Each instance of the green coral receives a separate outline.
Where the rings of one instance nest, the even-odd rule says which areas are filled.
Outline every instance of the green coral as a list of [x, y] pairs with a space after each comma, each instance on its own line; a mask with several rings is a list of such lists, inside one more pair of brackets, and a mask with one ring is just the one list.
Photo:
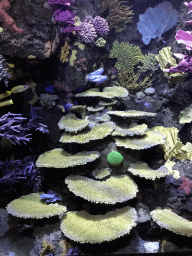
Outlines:
[[99, 37], [96, 41], [95, 43], [97, 47], [105, 47], [106, 43], [106, 41], [103, 37]]
[[156, 54], [145, 54], [143, 59], [141, 60], [142, 66], [138, 66], [138, 68], [139, 72], [156, 71], [158, 68], [158, 62], [156, 58]]
[[113, 166], [117, 166], [121, 164], [123, 160], [123, 156], [118, 152], [116, 151], [114, 151], [110, 153], [107, 155], [107, 160], [109, 164]]
[[119, 71], [121, 71], [126, 72], [130, 74], [134, 72], [134, 66], [143, 60], [144, 56], [142, 53], [140, 48], [139, 47], [132, 44], [127, 43], [129, 42], [124, 42], [120, 43], [117, 41], [116, 40], [113, 44], [113, 46], [111, 52], [109, 56], [111, 58], [117, 58], [117, 62], [115, 66], [118, 70]]

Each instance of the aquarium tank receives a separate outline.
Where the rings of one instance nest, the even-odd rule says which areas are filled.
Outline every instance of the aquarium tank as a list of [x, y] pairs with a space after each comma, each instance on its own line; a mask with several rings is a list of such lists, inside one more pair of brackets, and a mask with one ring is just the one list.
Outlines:
[[169, 0], [0, 0], [0, 202], [0, 256], [66, 256], [83, 255], [87, 256], [124, 255], [192, 255], [192, 65], [192, 0]]

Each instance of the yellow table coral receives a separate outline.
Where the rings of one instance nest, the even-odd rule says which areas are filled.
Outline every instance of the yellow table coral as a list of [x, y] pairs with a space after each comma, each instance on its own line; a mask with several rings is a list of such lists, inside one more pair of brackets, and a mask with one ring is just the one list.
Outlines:
[[66, 212], [67, 208], [64, 206], [60, 205], [56, 203], [52, 204], [48, 204], [44, 202], [40, 199], [40, 195], [43, 193], [33, 193], [26, 195], [12, 201], [7, 205], [7, 209], [8, 213], [14, 216], [22, 218], [32, 218], [39, 219], [52, 217], [58, 215], [60, 215]]
[[137, 214], [134, 208], [127, 206], [127, 207], [106, 213], [105, 215], [91, 215], [85, 211], [80, 211], [68, 212], [63, 218], [61, 222], [61, 229], [65, 236], [75, 241], [82, 243], [91, 243], [91, 244], [104, 242], [105, 241], [111, 241], [120, 237], [126, 234], [129, 234], [131, 229], [136, 225], [137, 218]]
[[87, 143], [90, 141], [102, 139], [111, 134], [115, 127], [115, 124], [112, 122], [107, 122], [94, 126], [91, 131], [87, 131], [80, 133], [73, 135], [75, 134], [71, 134], [65, 133], [61, 136], [60, 141], [60, 142], [65, 143], [81, 143], [79, 144]]
[[99, 153], [95, 151], [89, 152], [80, 152], [76, 154], [72, 155], [61, 148], [55, 148], [55, 149], [48, 151], [44, 153], [39, 156], [36, 162], [36, 166], [39, 167], [44, 167], [51, 168], [49, 167], [58, 168], [64, 168], [71, 167], [79, 165], [83, 165], [89, 162], [91, 162], [97, 159], [100, 155]]
[[190, 221], [181, 217], [175, 213], [170, 210], [172, 209], [163, 209], [165, 210], [159, 209], [155, 209], [157, 210], [153, 210], [150, 214], [151, 215], [153, 220], [160, 226], [163, 228], [165, 228], [177, 234], [190, 237], [192, 236], [192, 221]]
[[101, 181], [93, 180], [83, 176], [73, 175], [69, 175], [65, 180], [65, 182], [68, 186], [69, 190], [75, 194], [77, 196], [79, 196], [87, 200], [95, 203], [114, 204], [118, 203], [119, 202], [124, 202], [136, 197], [138, 190], [137, 184], [129, 177], [126, 175], [122, 175], [114, 177], [111, 177], [105, 181]]

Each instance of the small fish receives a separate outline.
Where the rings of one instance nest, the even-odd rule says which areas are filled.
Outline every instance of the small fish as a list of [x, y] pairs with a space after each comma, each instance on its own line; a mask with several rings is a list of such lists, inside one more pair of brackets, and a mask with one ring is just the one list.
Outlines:
[[71, 109], [73, 106], [73, 104], [71, 103], [67, 103], [65, 104], [64, 105], [64, 109], [66, 113], [69, 113]]
[[99, 84], [103, 82], [107, 79], [107, 78], [108, 77], [101, 74], [105, 71], [103, 70], [105, 69], [101, 68], [91, 73], [86, 76], [86, 80], [92, 82]]
[[28, 89], [29, 87], [25, 85], [19, 85], [17, 86], [12, 88], [11, 91], [8, 91], [15, 94], [17, 93], [20, 93]]
[[36, 59], [36, 56], [32, 55], [28, 55], [28, 57], [26, 58], [31, 59]]
[[12, 69], [16, 67], [15, 66], [13, 63], [8, 63], [8, 67]]

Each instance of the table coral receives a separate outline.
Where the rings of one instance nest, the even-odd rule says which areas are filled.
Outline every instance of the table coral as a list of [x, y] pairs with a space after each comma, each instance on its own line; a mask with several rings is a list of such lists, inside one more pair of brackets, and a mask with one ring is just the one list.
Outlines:
[[136, 184], [131, 178], [126, 175], [122, 175], [116, 176], [111, 177], [105, 181], [99, 181], [87, 178], [87, 177], [75, 175], [70, 175], [64, 180], [67, 185], [70, 191], [74, 193], [75, 195], [83, 198], [84, 199], [94, 203], [113, 204], [125, 202], [131, 199], [135, 198], [138, 191], [138, 188]]
[[66, 237], [68, 237], [73, 240], [82, 243], [89, 243], [93, 244], [97, 243], [101, 243], [105, 241], [111, 241], [130, 233], [130, 231], [136, 224], [137, 218], [137, 214], [134, 208], [127, 206], [127, 207], [106, 213], [105, 215], [91, 215], [84, 211], [67, 212], [66, 216], [62, 220], [61, 225], [61, 229]]

